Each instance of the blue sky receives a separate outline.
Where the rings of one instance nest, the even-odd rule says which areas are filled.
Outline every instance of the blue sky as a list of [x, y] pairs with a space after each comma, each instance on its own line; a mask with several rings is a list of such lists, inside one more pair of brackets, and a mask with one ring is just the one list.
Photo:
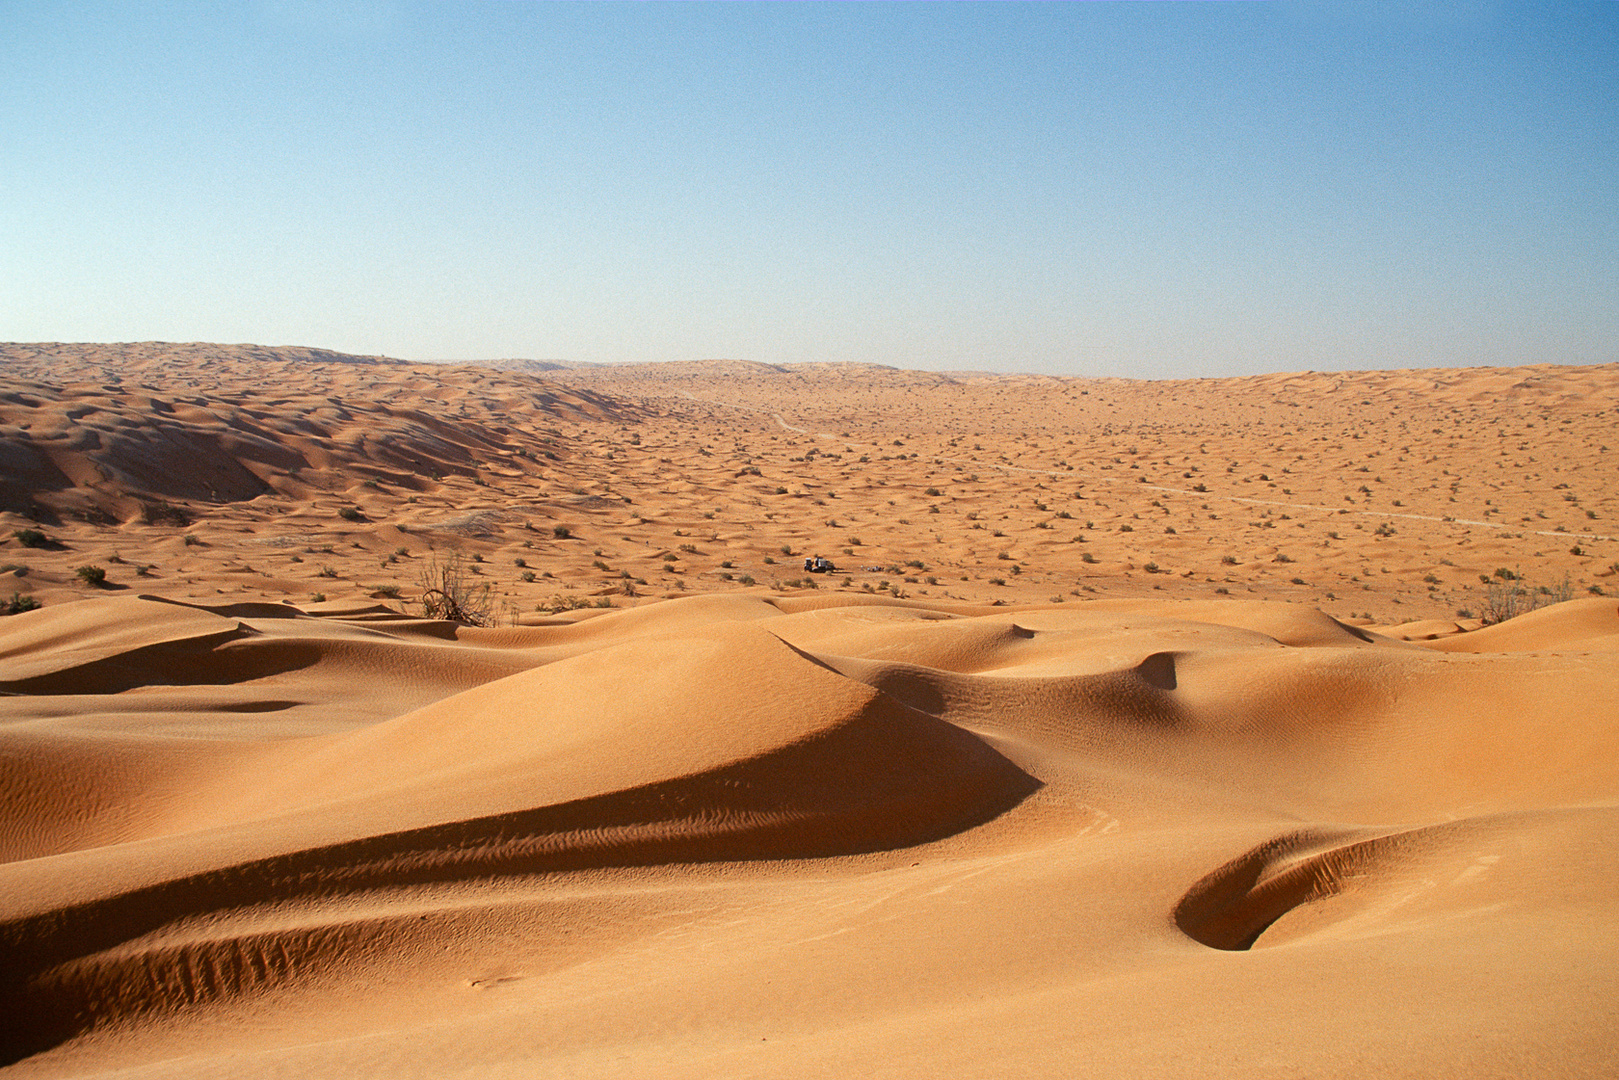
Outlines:
[[521, 357], [621, 362], [729, 357], [774, 362], [859, 360], [908, 367], [1170, 377], [1290, 370], [1619, 361], [1619, 2], [1308, 5], [1297, 2], [1001, 4], [61, 3], [0, 1], [0, 340], [201, 340], [309, 345], [417, 359]]

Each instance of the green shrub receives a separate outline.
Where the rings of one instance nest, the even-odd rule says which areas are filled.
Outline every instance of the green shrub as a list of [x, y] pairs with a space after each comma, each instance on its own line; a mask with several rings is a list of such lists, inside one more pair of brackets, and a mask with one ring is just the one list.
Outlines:
[[33, 596], [25, 596], [15, 591], [10, 599], [0, 604], [0, 614], [7, 615], [13, 615], [40, 608], [41, 604]]
[[338, 513], [339, 517], [347, 521], [354, 522], [364, 521], [364, 515], [358, 508], [350, 506], [346, 506], [339, 509]]
[[24, 528], [15, 531], [14, 535], [16, 539], [24, 548], [45, 548], [50, 542], [44, 533], [36, 529]]
[[106, 572], [103, 567], [92, 565], [77, 567], [75, 572], [77, 577], [86, 584], [95, 587], [105, 586], [106, 580]]

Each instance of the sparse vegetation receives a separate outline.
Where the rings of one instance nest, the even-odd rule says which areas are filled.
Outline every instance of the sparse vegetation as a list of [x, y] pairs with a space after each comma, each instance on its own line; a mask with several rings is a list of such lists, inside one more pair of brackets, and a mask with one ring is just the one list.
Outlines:
[[86, 565], [76, 568], [75, 575], [85, 584], [94, 587], [104, 587], [106, 583], [106, 572], [104, 568], [96, 565]]
[[34, 597], [21, 594], [15, 590], [10, 599], [0, 604], [0, 615], [13, 615], [40, 608], [42, 605]]
[[50, 541], [44, 533], [38, 530], [29, 528], [15, 530], [14, 537], [22, 547], [35, 549], [44, 548], [50, 545]]

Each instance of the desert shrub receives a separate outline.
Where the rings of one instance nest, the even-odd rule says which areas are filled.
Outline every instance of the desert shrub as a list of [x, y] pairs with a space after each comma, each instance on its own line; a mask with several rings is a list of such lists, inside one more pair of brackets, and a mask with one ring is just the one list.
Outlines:
[[536, 576], [534, 572], [530, 570], [525, 570], [520, 576], [520, 580], [526, 583], [530, 583], [536, 580]]
[[338, 575], [336, 570], [332, 567], [328, 565], [323, 565], [317, 575], [324, 578], [336, 578]]
[[547, 613], [557, 613], [566, 611], [586, 609], [608, 609], [615, 606], [609, 597], [592, 598], [575, 596], [554, 595], [548, 600], [536, 606], [536, 610]]
[[0, 614], [7, 615], [19, 614], [26, 611], [38, 609], [41, 605], [33, 596], [26, 596], [14, 591], [11, 598], [4, 602], [0, 602]]
[[92, 565], [77, 567], [75, 572], [77, 577], [86, 584], [95, 587], [100, 587], [106, 585], [106, 572], [103, 567]]
[[750, 574], [742, 574], [737, 579], [739, 583], [745, 586], [750, 586], [755, 584], [755, 579]]
[[25, 548], [43, 548], [49, 546], [49, 540], [43, 532], [30, 528], [23, 528], [15, 531], [14, 535], [16, 540]]
[[322, 603], [326, 602], [327, 598], [326, 594], [319, 592], [315, 592], [311, 594], [311, 602], [316, 603]]
[[423, 568], [419, 580], [422, 590], [420, 601], [425, 617], [478, 626], [492, 625], [495, 607], [489, 584], [475, 585], [469, 580], [469, 569], [459, 552], [452, 551], [442, 557], [435, 554]]
[[160, 525], [164, 524], [185, 527], [192, 523], [191, 517], [185, 510], [161, 500], [147, 502], [141, 502], [140, 520], [143, 525]]
[[349, 506], [344, 506], [338, 510], [338, 516], [346, 521], [357, 522], [365, 520], [365, 516], [357, 507]]
[[994, 586], [1004, 586], [1006, 583], [1004, 578], [997, 577], [988, 578], [988, 583]]
[[924, 494], [929, 497], [940, 497], [942, 493], [937, 487], [929, 486], [931, 487], [926, 488]]
[[1156, 562], [1150, 561], [1143, 566], [1144, 571], [1150, 574], [1155, 574], [1160, 572], [1160, 567]]
[[571, 537], [571, 531], [567, 526], [558, 524], [553, 526], [552, 531], [553, 537], [557, 539], [567, 539]]
[[1086, 564], [1095, 564], [1099, 560], [1089, 551], [1081, 553], [1081, 561]]
[[1567, 576], [1557, 586], [1532, 588], [1525, 583], [1521, 573], [1503, 569], [1496, 570], [1496, 580], [1486, 579], [1486, 593], [1479, 617], [1483, 625], [1492, 625], [1532, 611], [1539, 607], [1572, 600], [1573, 588]]
[[380, 598], [400, 599], [400, 587], [393, 585], [379, 586], [374, 592], [374, 595]]

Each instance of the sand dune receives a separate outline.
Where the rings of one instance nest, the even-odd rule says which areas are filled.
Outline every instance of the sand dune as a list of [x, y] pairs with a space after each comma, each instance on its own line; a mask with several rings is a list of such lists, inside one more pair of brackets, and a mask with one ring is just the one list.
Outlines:
[[[1333, 981], [1335, 1009], [1368, 1026], [1352, 1051], [1331, 1041], [1340, 1024], [1299, 1015], [1266, 1045], [1311, 1071], [1346, 1072], [1363, 1056], [1398, 1064], [1416, 1024], [1461, 1068], [1504, 1074], [1496, 1055], [1456, 1043], [1501, 1031], [1446, 996], [1459, 965], [1498, 979], [1494, 1009], [1539, 1017], [1556, 1060], [1579, 1072], [1612, 1046], [1575, 1028], [1601, 1029], [1610, 963], [1619, 724], [1618, 603], [1598, 599], [1547, 610], [1534, 620], [1563, 651], [1447, 653], [1366, 633], [1284, 605], [1156, 602], [961, 610], [899, 601], [712, 598], [604, 614], [578, 624], [484, 633], [361, 611], [316, 616], [274, 606], [202, 609], [143, 599], [72, 605], [76, 634], [50, 609], [6, 619], [0, 647], [29, 674], [6, 685], [5, 721], [7, 1045], [21, 1075], [61, 1075], [156, 1061], [170, 1074], [222, 1067], [190, 1042], [250, 1014], [228, 1069], [366, 1073], [392, 1061], [400, 1032], [377, 1017], [418, 992], [437, 1014], [410, 1036], [469, 1070], [518, 1063], [549, 1075], [593, 1059], [610, 1031], [572, 1025], [584, 996], [623, 1021], [614, 1054], [691, 1071], [755, 1029], [832, 1049], [851, 1025], [894, 1025], [907, 1075], [940, 1069], [973, 1042], [959, 1027], [973, 1001], [1016, 1028], [1086, 1016], [1039, 1058], [1050, 1072], [1084, 1059], [1090, 1024], [1128, 1020], [1117, 979], [1199, 1016], [1231, 992], [1289, 1005], [1298, 979]], [[368, 668], [372, 719], [313, 733], [302, 719]], [[1286, 975], [1229, 968], [1222, 956], [1262, 948], [1291, 950]], [[1107, 1058], [1119, 1072], [1172, 1069], [1150, 1042]], [[488, 1048], [479, 1033], [502, 1024], [546, 1034]], [[189, 715], [170, 709], [177, 684], [211, 691]], [[443, 695], [423, 707], [385, 689], [400, 681]], [[1573, 978], [1588, 995], [1572, 1017], [1567, 995], [1542, 993]], [[181, 645], [191, 661], [175, 674], [151, 650]], [[793, 1056], [760, 1050], [761, 1071], [792, 1071]], [[758, 981], [778, 978], [789, 998], [765, 1008]], [[1050, 924], [1054, 890], [1069, 914], [1092, 927]], [[687, 1044], [699, 1003], [705, 1050]], [[1040, 935], [1002, 954], [1008, 933]], [[1529, 934], [1545, 948], [1500, 948]], [[693, 965], [691, 986], [666, 964]]]
[[[15, 1076], [1130, 1076], [1605, 1076], [1616, 1051], [1619, 767], [1619, 617], [1601, 524], [1615, 505], [1603, 441], [1614, 369], [1280, 375], [1169, 388], [1125, 383], [739, 363], [496, 372], [248, 346], [8, 347], [3, 436], [9, 588], [44, 605], [0, 618], [0, 1066]], [[467, 626], [420, 616], [421, 576], [455, 551], [471, 584], [491, 584], [497, 625]], [[1375, 432], [1366, 496], [1334, 442]], [[1353, 526], [1397, 491], [1412, 515], [1385, 532]], [[872, 570], [808, 579], [799, 560], [816, 549]], [[1491, 626], [1455, 609], [1488, 601], [1544, 606]], [[110, 572], [101, 589], [74, 577], [92, 559]], [[1522, 437], [1482, 471], [1480, 448]]]

